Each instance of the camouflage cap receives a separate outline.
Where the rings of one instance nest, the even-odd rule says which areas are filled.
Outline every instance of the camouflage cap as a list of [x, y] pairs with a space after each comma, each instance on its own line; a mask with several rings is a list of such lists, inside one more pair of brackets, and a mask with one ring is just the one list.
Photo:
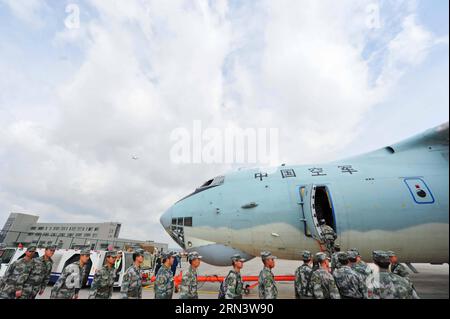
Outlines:
[[341, 262], [347, 262], [349, 258], [349, 255], [345, 252], [339, 252], [337, 255], [338, 261]]
[[351, 251], [352, 251], [356, 253], [358, 257], [359, 256], [360, 256], [359, 250], [355, 248], [352, 248], [348, 250]]
[[303, 250], [302, 256], [303, 260], [310, 260], [312, 256], [312, 255], [310, 251], [305, 250], [304, 252]]
[[36, 250], [36, 246], [29, 246], [26, 251], [27, 252], [35, 252]]
[[56, 245], [48, 245], [48, 247], [47, 245], [45, 249], [50, 250], [56, 250]]
[[232, 262], [241, 261], [241, 262], [245, 262], [245, 258], [244, 260], [239, 254], [236, 254], [231, 257]]
[[377, 250], [378, 251], [373, 251], [372, 254], [374, 262], [387, 263], [391, 262], [390, 261], [389, 257], [389, 253], [385, 251]]
[[89, 249], [84, 249], [80, 251], [80, 255], [90, 255], [91, 253]]
[[396, 254], [394, 251], [387, 251], [387, 252], [389, 256], [389, 257], [393, 257], [397, 255]]
[[329, 260], [330, 258], [323, 252], [319, 252], [317, 253], [316, 253], [315, 257], [316, 261], [320, 263], [321, 262], [325, 261], [327, 259]]
[[261, 252], [261, 258], [263, 261], [269, 259], [277, 259], [277, 257], [273, 255], [272, 254], [270, 251], [265, 251]]
[[347, 250], [347, 255], [349, 260], [356, 260], [357, 256], [358, 256], [357, 252], [353, 251], [354, 250], [349, 250], [348, 252]]
[[144, 256], [145, 251], [142, 249], [136, 249], [133, 253], [139, 256]]
[[340, 244], [339, 243], [335, 243], [334, 246], [336, 248], [340, 248]]
[[188, 261], [192, 261], [196, 259], [202, 259], [202, 256], [199, 255], [198, 252], [193, 251], [195, 252], [190, 252], [188, 255]]
[[175, 257], [178, 256], [178, 253], [173, 251], [165, 251], [167, 252], [162, 252], [161, 255], [162, 259], [167, 259], [171, 257]]
[[115, 251], [110, 251], [106, 252], [105, 258], [106, 257], [117, 257], [117, 252]]
[[162, 251], [160, 255], [162, 259], [168, 259], [170, 256], [170, 252]]

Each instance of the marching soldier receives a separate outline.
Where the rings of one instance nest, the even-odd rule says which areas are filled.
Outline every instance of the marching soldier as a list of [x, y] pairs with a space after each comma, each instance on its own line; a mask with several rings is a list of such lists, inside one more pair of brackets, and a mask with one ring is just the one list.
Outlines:
[[361, 276], [359, 275], [353, 270], [348, 266], [348, 254], [345, 252], [338, 252], [338, 260], [341, 266], [341, 267], [334, 270], [333, 275], [336, 285], [340, 293], [342, 299], [363, 299], [367, 297], [367, 287]]
[[32, 260], [34, 253], [35, 255], [36, 247], [34, 246], [29, 246], [26, 251], [24, 258], [14, 261], [8, 268], [2, 280], [0, 294], [0, 299], [12, 299], [21, 298], [24, 292], [23, 293], [24, 284], [28, 279], [30, 275], [32, 268], [33, 263]]
[[90, 258], [90, 250], [82, 250], [80, 253], [80, 260], [67, 266], [66, 266], [61, 275], [58, 279], [51, 291], [50, 299], [78, 299], [78, 294], [83, 285], [84, 281], [86, 277], [86, 265]]
[[406, 267], [399, 263], [398, 260], [397, 255], [392, 251], [388, 251], [389, 256], [390, 260], [389, 271], [394, 274], [398, 275], [404, 278], [409, 279], [409, 273], [406, 268]]
[[389, 254], [384, 251], [373, 251], [373, 260], [380, 270], [377, 274], [373, 275], [373, 279], [368, 287], [370, 296], [375, 299], [419, 299], [419, 298], [410, 281], [398, 275], [392, 273], [388, 270], [390, 263]]
[[243, 289], [243, 283], [240, 271], [243, 267], [245, 260], [238, 254], [236, 254], [231, 257], [233, 269], [229, 271], [227, 276], [222, 283], [220, 287], [219, 295], [218, 299], [242, 299]]
[[341, 265], [340, 265], [338, 257], [338, 253], [340, 252], [340, 245], [337, 243], [335, 243], [334, 246], [334, 252], [331, 256], [331, 271], [334, 272], [334, 270], [340, 268]]
[[337, 237], [337, 235], [334, 230], [333, 228], [326, 224], [325, 218], [320, 220], [320, 225], [322, 233], [327, 249], [327, 250], [330, 255], [334, 253], [334, 243]]
[[174, 291], [174, 281], [173, 274], [171, 268], [173, 264], [176, 253], [172, 252], [162, 252], [162, 265], [157, 274], [154, 286], [155, 295], [155, 299], [171, 299]]
[[312, 274], [312, 268], [311, 266], [312, 262], [311, 253], [308, 251], [304, 251], [302, 256], [303, 258], [303, 264], [296, 269], [295, 276], [295, 295], [296, 299], [309, 299], [312, 295], [312, 291], [310, 283], [309, 284]]
[[351, 266], [352, 269], [358, 273], [363, 277], [363, 280], [365, 280], [370, 276], [372, 275], [373, 271], [366, 263], [362, 260], [358, 250], [356, 248], [352, 248], [348, 253], [349, 259]]
[[335, 283], [334, 277], [330, 274], [329, 265], [329, 259], [325, 253], [320, 252], [315, 255], [317, 261], [319, 264], [319, 269], [313, 272], [311, 280], [313, 295], [314, 299], [340, 299], [340, 295]]
[[123, 279], [120, 292], [122, 299], [142, 299], [142, 280], [141, 265], [144, 260], [144, 250], [138, 248], [133, 254], [133, 265], [128, 268], [125, 273]]
[[51, 258], [54, 254], [56, 247], [53, 245], [45, 247], [44, 255], [41, 257], [32, 259], [32, 267], [30, 275], [24, 285], [23, 289], [23, 293], [20, 299], [36, 299], [37, 294], [42, 295], [50, 279], [52, 267], [53, 267], [53, 261]]
[[259, 295], [259, 299], [276, 299], [278, 294], [277, 288], [275, 283], [274, 276], [272, 270], [275, 266], [275, 260], [277, 257], [272, 255], [270, 251], [261, 252], [261, 258], [264, 266], [259, 275], [258, 285]]
[[188, 261], [190, 264], [189, 268], [184, 272], [182, 276], [182, 280], [180, 290], [180, 299], [198, 299], [197, 286], [197, 270], [200, 264], [202, 257], [196, 252], [191, 252], [188, 256]]
[[106, 262], [104, 266], [95, 273], [93, 281], [91, 286], [91, 290], [89, 295], [89, 299], [111, 299], [115, 280], [115, 269], [114, 264], [118, 254], [114, 251], [108, 251], [105, 255]]

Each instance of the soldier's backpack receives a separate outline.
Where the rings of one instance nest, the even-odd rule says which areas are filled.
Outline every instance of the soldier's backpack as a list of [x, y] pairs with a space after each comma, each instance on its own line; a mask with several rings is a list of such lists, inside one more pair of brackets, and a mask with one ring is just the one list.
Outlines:
[[[226, 293], [225, 288], [225, 284], [224, 284], [228, 277], [232, 271], [230, 269], [230, 271], [227, 276], [221, 283], [219, 290], [218, 299], [225, 299]], [[237, 282], [236, 285], [237, 287]]]
[[226, 279], [223, 282], [222, 280], [219, 290], [218, 299], [225, 299], [224, 284], [224, 282]]
[[[308, 277], [307, 280], [307, 285], [304, 291], [305, 296], [310, 290], [311, 281], [313, 273], [320, 268], [317, 262], [314, 262], [313, 265], [312, 271], [310, 272]], [[302, 289], [304, 288], [303, 286]]]

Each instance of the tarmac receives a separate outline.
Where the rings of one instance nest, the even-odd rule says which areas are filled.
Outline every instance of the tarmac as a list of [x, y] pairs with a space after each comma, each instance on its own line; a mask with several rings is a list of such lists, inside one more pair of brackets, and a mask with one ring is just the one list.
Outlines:
[[[411, 273], [410, 277], [420, 298], [425, 299], [449, 299], [449, 264], [440, 265], [420, 264], [412, 264], [420, 272], [416, 274]], [[296, 268], [302, 263], [298, 261], [286, 260], [276, 260], [276, 266], [273, 271], [275, 275], [293, 275]], [[220, 284], [218, 283], [207, 282], [198, 284], [199, 299], [216, 299], [217, 297]], [[202, 262], [198, 272], [198, 276], [226, 276], [231, 267], [216, 267]], [[261, 259], [255, 258], [245, 263], [242, 272], [242, 276], [257, 276], [262, 267]], [[277, 285], [280, 299], [294, 299], [294, 291], [293, 282], [278, 282]], [[143, 288], [143, 299], [154, 299], [153, 285], [152, 284]], [[258, 294], [257, 287], [250, 289], [249, 295], [244, 295], [244, 299], [258, 299]], [[80, 299], [88, 299], [89, 289], [85, 288], [80, 291], [79, 296]], [[37, 299], [49, 299], [51, 287], [49, 285], [42, 296], [38, 296]], [[183, 259], [182, 267], [177, 269], [177, 274], [187, 268], [189, 264]], [[119, 299], [120, 295], [119, 290], [115, 289], [112, 299]], [[178, 299], [180, 294], [174, 294], [173, 298]], [[250, 281], [248, 284], [253, 285]], [[372, 267], [374, 265], [368, 264]]]

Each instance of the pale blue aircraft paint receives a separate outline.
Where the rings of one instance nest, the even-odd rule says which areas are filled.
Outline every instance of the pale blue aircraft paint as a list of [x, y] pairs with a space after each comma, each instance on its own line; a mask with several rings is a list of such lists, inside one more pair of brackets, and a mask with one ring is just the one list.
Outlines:
[[251, 169], [234, 172], [214, 179], [188, 196], [175, 203], [161, 218], [161, 223], [175, 241], [188, 250], [196, 250], [202, 254], [206, 262], [218, 265], [229, 265], [231, 254], [239, 253], [248, 258], [256, 256], [263, 250], [270, 250], [281, 258], [298, 260], [303, 249], [318, 251], [321, 236], [318, 220], [322, 217], [336, 230], [341, 247], [345, 249], [357, 247], [364, 258], [370, 260], [372, 250], [380, 249], [395, 250], [403, 262], [422, 262], [439, 263], [448, 262], [449, 178], [449, 125], [447, 123], [403, 141], [366, 154], [325, 164], [294, 166], [281, 166], [269, 171]]

